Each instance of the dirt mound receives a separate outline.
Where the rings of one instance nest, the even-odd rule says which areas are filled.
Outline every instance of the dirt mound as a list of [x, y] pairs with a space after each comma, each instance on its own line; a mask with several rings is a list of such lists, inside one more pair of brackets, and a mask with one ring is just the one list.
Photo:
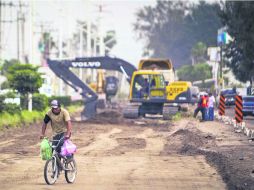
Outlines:
[[200, 130], [189, 122], [184, 128], [176, 131], [167, 137], [167, 142], [164, 147], [164, 149], [161, 153], [161, 155], [169, 155], [173, 154], [188, 155], [204, 155], [208, 163], [216, 168], [222, 177], [224, 181], [227, 185], [227, 188], [231, 190], [253, 190], [254, 184], [254, 175], [252, 175], [252, 171], [254, 167], [245, 167], [253, 165], [254, 161], [253, 147], [249, 146], [247, 142], [246, 145], [235, 145], [217, 146], [215, 137], [209, 134], [201, 132]]
[[120, 110], [106, 110], [101, 112], [97, 114], [96, 115], [96, 116], [87, 120], [86, 123], [105, 124], [117, 124], [121, 123], [122, 119], [123, 119], [122, 116], [121, 112], [118, 111]]
[[161, 154], [165, 155], [170, 154], [176, 153], [181, 154], [188, 154], [192, 155], [193, 154], [197, 154], [199, 149], [205, 149], [210, 147], [215, 146], [215, 137], [212, 136], [208, 134], [202, 134], [200, 131], [196, 130], [184, 129], [180, 129], [175, 132], [169, 136], [167, 138], [167, 142]]
[[[161, 118], [146, 118], [140, 117], [136, 119], [128, 119], [123, 117], [121, 109], [105, 109], [98, 113], [96, 116], [89, 119], [88, 120], [79, 122], [80, 123], [99, 124], [107, 125], [108, 124], [118, 124], [122, 126], [133, 126], [148, 127], [152, 127], [157, 131], [165, 131], [165, 132], [169, 130], [168, 128], [174, 125], [172, 121], [165, 121]], [[78, 121], [73, 121], [76, 122]]]

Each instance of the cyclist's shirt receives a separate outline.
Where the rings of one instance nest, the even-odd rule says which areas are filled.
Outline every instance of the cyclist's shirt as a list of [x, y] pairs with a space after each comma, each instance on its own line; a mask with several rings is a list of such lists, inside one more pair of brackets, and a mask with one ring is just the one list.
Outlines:
[[47, 124], [50, 120], [51, 122], [51, 126], [54, 133], [57, 134], [62, 133], [67, 131], [66, 124], [67, 121], [70, 121], [70, 116], [67, 110], [61, 108], [61, 110], [59, 114], [55, 114], [51, 111], [53, 110], [49, 110], [45, 116], [44, 121]]

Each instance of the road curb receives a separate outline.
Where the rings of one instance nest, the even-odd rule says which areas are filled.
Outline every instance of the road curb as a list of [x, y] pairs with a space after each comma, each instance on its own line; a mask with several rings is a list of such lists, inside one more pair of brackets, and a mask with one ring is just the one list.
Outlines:
[[227, 116], [221, 115], [223, 116], [219, 115], [218, 111], [216, 112], [215, 113], [215, 119], [218, 121], [230, 126], [234, 129], [234, 131], [238, 133], [242, 133], [248, 137], [250, 138], [254, 138], [254, 129], [250, 129], [247, 127], [245, 122], [239, 123], [238, 124], [234, 118], [231, 118]]

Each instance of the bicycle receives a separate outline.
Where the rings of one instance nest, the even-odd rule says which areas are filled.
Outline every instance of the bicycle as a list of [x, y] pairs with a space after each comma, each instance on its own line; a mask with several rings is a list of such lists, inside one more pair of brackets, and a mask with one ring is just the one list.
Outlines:
[[[63, 139], [64, 141], [64, 137], [59, 140], [52, 140], [51, 139], [50, 144], [53, 150], [52, 157], [48, 160], [46, 162], [44, 168], [44, 178], [46, 182], [48, 185], [52, 185], [55, 183], [59, 176], [62, 171], [66, 172], [65, 173], [65, 178], [68, 184], [69, 183], [73, 183], [75, 180], [77, 173], [77, 167], [75, 159], [73, 154], [69, 156], [63, 156], [55, 150]], [[54, 141], [58, 141], [57, 145], [54, 146], [52, 145]]]

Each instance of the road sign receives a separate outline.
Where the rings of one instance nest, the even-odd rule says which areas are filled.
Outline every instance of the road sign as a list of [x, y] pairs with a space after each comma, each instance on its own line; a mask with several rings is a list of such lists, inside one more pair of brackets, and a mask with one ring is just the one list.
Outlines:
[[228, 44], [231, 40], [232, 42], [232, 39], [230, 35], [226, 32], [221, 32], [223, 33], [218, 33], [217, 38], [217, 43], [220, 44]]

